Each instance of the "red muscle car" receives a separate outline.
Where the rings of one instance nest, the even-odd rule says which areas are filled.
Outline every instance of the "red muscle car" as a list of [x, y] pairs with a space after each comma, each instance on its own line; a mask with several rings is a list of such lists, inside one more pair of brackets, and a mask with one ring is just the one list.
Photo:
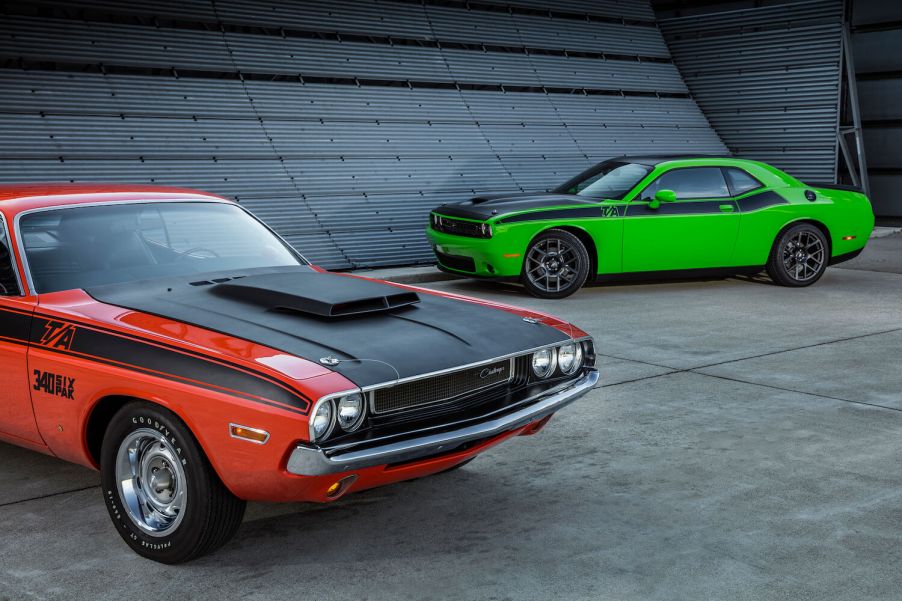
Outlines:
[[351, 492], [450, 470], [512, 436], [535, 434], [557, 410], [589, 391], [598, 382], [592, 339], [580, 329], [546, 315], [462, 297], [329, 272], [316, 268], [238, 203], [199, 191], [146, 186], [45, 184], [0, 186], [0, 439], [100, 470], [103, 496], [116, 529], [131, 548], [144, 557], [166, 563], [184, 562], [224, 545], [240, 525], [247, 500], [329, 502]]

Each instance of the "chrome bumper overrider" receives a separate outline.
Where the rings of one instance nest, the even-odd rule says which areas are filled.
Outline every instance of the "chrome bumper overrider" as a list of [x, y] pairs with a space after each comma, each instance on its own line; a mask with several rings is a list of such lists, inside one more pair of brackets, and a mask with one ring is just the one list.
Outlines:
[[599, 378], [598, 370], [592, 369], [565, 388], [545, 392], [537, 396], [526, 406], [501, 416], [455, 430], [422, 436], [356, 451], [336, 452], [329, 455], [322, 449], [300, 445], [296, 447], [289, 458], [287, 468], [290, 473], [307, 476], [316, 476], [348, 471], [386, 464], [410, 461], [423, 457], [440, 453], [444, 450], [451, 451], [463, 443], [489, 438], [527, 425], [548, 416], [587, 393], [595, 386]]

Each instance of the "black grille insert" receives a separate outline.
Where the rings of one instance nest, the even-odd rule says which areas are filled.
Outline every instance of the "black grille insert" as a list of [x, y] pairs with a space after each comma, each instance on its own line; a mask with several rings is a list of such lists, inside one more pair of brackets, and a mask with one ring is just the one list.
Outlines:
[[383, 414], [403, 411], [453, 399], [478, 391], [509, 382], [513, 376], [512, 371], [514, 363], [510, 358], [485, 365], [403, 383], [389, 388], [376, 389], [373, 393], [373, 402], [372, 409], [374, 414]]
[[433, 228], [441, 232], [459, 236], [479, 238], [491, 238], [491, 227], [484, 223], [473, 222], [455, 219], [433, 214], [432, 219]]
[[447, 268], [459, 271], [471, 272], [472, 273], [476, 271], [475, 261], [472, 257], [468, 257], [456, 255], [450, 255], [436, 251], [436, 255], [440, 264]]

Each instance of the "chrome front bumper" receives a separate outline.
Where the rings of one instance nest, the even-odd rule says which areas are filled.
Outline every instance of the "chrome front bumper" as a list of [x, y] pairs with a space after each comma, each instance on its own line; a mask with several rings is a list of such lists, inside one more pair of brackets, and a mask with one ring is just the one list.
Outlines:
[[287, 468], [290, 473], [306, 476], [317, 476], [388, 464], [405, 462], [455, 449], [463, 443], [490, 438], [522, 427], [548, 416], [584, 395], [596, 386], [599, 376], [597, 369], [592, 369], [565, 388], [547, 391], [527, 401], [528, 405], [504, 415], [446, 432], [424, 435], [410, 439], [388, 443], [363, 450], [338, 452], [328, 455], [322, 449], [300, 445], [296, 447], [289, 457]]

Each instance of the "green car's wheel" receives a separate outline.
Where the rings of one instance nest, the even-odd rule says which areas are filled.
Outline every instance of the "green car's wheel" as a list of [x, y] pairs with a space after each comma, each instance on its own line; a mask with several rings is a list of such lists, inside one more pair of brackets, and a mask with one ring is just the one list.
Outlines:
[[521, 275], [521, 282], [532, 295], [541, 298], [564, 298], [579, 290], [588, 278], [590, 262], [588, 252], [579, 238], [569, 232], [559, 229], [550, 229], [535, 238], [527, 250]]
[[785, 286], [798, 287], [811, 285], [821, 277], [826, 269], [830, 258], [828, 241], [820, 229], [810, 223], [803, 223], [785, 229], [776, 240], [766, 267], [768, 274], [775, 283]]

